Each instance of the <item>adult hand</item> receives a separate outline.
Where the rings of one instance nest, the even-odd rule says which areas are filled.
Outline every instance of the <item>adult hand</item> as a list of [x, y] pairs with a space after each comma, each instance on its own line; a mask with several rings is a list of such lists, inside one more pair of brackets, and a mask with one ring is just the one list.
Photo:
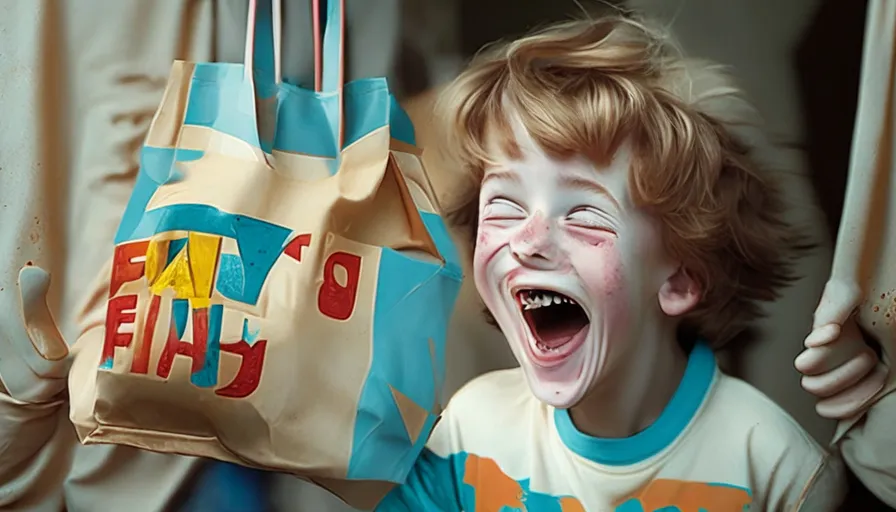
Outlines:
[[50, 275], [39, 267], [28, 265], [21, 269], [18, 276], [18, 300], [8, 297], [0, 297], [0, 307], [15, 308], [19, 311], [8, 311], [10, 318], [19, 317], [21, 321], [0, 326], [0, 392], [4, 392], [14, 400], [27, 404], [44, 404], [65, 399], [64, 393], [71, 362], [68, 348], [47, 305], [47, 294], [50, 284]]
[[795, 360], [795, 368], [803, 374], [802, 383], [803, 388], [820, 399], [816, 407], [818, 414], [825, 418], [844, 419], [859, 413], [884, 386], [888, 370], [879, 360], [876, 354], [866, 342], [852, 315], [860, 300], [861, 294], [857, 288], [831, 280], [826, 286], [820, 303], [814, 315], [813, 328], [804, 343], [806, 348]]

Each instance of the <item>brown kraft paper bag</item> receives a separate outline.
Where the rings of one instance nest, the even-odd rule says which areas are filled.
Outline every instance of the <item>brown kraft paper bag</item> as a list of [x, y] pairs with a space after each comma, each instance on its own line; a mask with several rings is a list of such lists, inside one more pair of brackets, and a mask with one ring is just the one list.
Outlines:
[[174, 62], [165, 94], [142, 149], [138, 180], [118, 231], [111, 269], [100, 282], [108, 301], [104, 323], [84, 332], [70, 378], [71, 417], [82, 443], [114, 443], [160, 452], [206, 457], [292, 474], [323, 484], [356, 506], [367, 506], [407, 476], [437, 419], [444, 370], [445, 334], [462, 278], [457, 252], [438, 211], [437, 201], [414, 144], [413, 128], [381, 77], [342, 84], [343, 0], [329, 1], [314, 92], [279, 80], [279, 1], [251, 1], [245, 64]]

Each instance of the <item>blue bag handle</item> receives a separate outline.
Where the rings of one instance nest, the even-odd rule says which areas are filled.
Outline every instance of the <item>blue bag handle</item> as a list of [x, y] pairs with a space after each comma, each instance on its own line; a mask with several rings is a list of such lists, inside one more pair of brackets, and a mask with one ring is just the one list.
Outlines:
[[281, 45], [282, 7], [281, 0], [249, 0], [249, 6], [247, 20], [247, 32], [244, 56], [244, 65], [247, 77], [266, 84], [278, 84], [282, 81], [281, 72]]
[[[277, 98], [281, 77], [281, 0], [249, 0], [246, 39], [244, 54], [244, 79], [253, 87], [256, 131], [260, 147], [266, 155], [272, 153], [277, 123], [278, 102]], [[263, 130], [262, 126], [269, 128]]]
[[[343, 97], [344, 77], [344, 57], [345, 7], [344, 0], [312, 0], [312, 17], [314, 29], [315, 47], [315, 88], [320, 93], [338, 95], [338, 111], [337, 148], [342, 148], [344, 140], [344, 101]], [[322, 48], [320, 46], [321, 2], [324, 2], [326, 6]]]
[[[337, 148], [341, 148], [345, 139], [343, 90], [344, 78], [344, 0], [312, 0], [312, 18], [316, 93], [326, 96], [335, 96], [336, 100], [329, 104], [337, 110], [329, 115]], [[249, 0], [249, 7], [244, 65], [246, 76], [253, 82], [257, 108], [263, 105], [275, 108], [276, 101], [264, 103], [276, 96], [282, 80], [281, 69], [281, 0]], [[273, 148], [273, 141], [259, 134], [261, 146], [268, 154]], [[262, 123], [258, 118], [262, 116], [274, 116], [271, 122], [276, 123], [276, 110], [260, 112], [256, 109], [259, 127]], [[321, 2], [325, 2], [325, 17], [321, 16]]]

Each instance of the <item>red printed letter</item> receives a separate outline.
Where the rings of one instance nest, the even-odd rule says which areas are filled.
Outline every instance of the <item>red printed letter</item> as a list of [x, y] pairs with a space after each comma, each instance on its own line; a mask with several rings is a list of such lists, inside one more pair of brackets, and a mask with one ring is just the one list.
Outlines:
[[115, 247], [114, 253], [109, 296], [113, 297], [124, 283], [134, 281], [141, 278], [144, 274], [145, 260], [134, 262], [135, 258], [145, 257], [149, 241], [140, 241], [123, 244]]
[[101, 361], [101, 366], [111, 369], [114, 356], [115, 347], [125, 347], [129, 346], [133, 337], [133, 332], [118, 333], [118, 330], [122, 324], [134, 323], [136, 317], [135, 312], [138, 299], [137, 295], [126, 295], [110, 299], [108, 303], [105, 325], [105, 335]]
[[[361, 257], [356, 255], [343, 252], [335, 252], [326, 260], [323, 271], [323, 281], [320, 288], [318, 298], [318, 305], [320, 312], [329, 317], [338, 320], [345, 320], [350, 317], [354, 309], [359, 281], [361, 265]], [[346, 275], [345, 285], [340, 285], [335, 276], [335, 269], [337, 265], [343, 268]]]
[[167, 379], [170, 373], [175, 355], [179, 354], [192, 358], [191, 374], [202, 370], [205, 362], [207, 348], [208, 326], [208, 308], [194, 310], [192, 315], [193, 325], [192, 331], [193, 337], [192, 343], [179, 340], [177, 336], [176, 329], [172, 318], [168, 338], [158, 364], [157, 376]]
[[221, 350], [240, 356], [242, 360], [237, 374], [229, 384], [223, 388], [216, 390], [216, 395], [232, 398], [244, 398], [252, 394], [258, 387], [262, 373], [267, 340], [258, 340], [250, 346], [246, 341], [242, 340], [235, 343], [221, 344]]
[[293, 239], [284, 249], [284, 253], [299, 262], [301, 262], [302, 252], [302, 248], [310, 246], [312, 234], [302, 234]]
[[140, 341], [140, 345], [133, 358], [130, 371], [137, 374], [148, 374], [148, 369], [153, 339], [158, 318], [161, 300], [161, 296], [153, 295], [146, 316], [146, 321], [144, 327], [143, 335]]

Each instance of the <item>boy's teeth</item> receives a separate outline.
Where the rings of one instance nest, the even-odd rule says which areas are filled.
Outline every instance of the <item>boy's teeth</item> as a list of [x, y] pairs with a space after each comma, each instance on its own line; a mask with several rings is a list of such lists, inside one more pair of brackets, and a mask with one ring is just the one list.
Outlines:
[[544, 352], [550, 352], [558, 350], [560, 348], [552, 348], [540, 342], [536, 342], [536, 345], [538, 349]]
[[534, 309], [554, 305], [558, 305], [564, 303], [575, 303], [567, 297], [550, 292], [544, 291], [529, 291], [520, 295], [519, 300], [524, 310]]

